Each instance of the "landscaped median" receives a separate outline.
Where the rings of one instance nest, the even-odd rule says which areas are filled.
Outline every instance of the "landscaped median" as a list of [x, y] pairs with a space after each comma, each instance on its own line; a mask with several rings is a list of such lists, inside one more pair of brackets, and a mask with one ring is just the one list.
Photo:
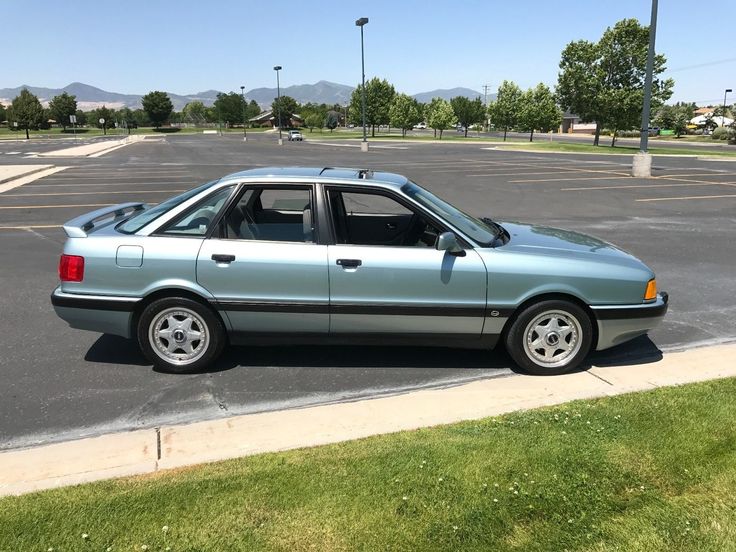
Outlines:
[[170, 550], [175, 551], [330, 550], [538, 550], [733, 551], [736, 532], [736, 378], [572, 403], [565, 405], [307, 449], [261, 455], [197, 467], [10, 498], [0, 499], [0, 550]]

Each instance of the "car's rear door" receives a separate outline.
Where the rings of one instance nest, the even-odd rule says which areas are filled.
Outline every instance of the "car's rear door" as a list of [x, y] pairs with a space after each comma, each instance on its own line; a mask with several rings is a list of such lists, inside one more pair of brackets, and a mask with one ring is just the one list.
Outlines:
[[[434, 240], [442, 228], [402, 201], [399, 196], [386, 191], [375, 192], [348, 189], [327, 185], [326, 189], [330, 213], [334, 222], [335, 244], [328, 247], [330, 286], [330, 334], [390, 335], [411, 337], [432, 336], [467, 338], [480, 338], [483, 327], [486, 303], [486, 268], [479, 255], [470, 247], [462, 257], [434, 249]], [[379, 245], [388, 233], [394, 235], [385, 245]], [[354, 224], [350, 217], [361, 217], [361, 224]], [[406, 215], [411, 221], [402, 227]], [[401, 227], [401, 235], [393, 233]]]
[[197, 260], [197, 281], [217, 298], [217, 308], [226, 314], [235, 336], [256, 337], [260, 334], [279, 333], [326, 334], [329, 328], [327, 254], [327, 246], [318, 244], [314, 227], [314, 188], [308, 185], [245, 185], [239, 198], [230, 206], [217, 231], [211, 238], [204, 241]]

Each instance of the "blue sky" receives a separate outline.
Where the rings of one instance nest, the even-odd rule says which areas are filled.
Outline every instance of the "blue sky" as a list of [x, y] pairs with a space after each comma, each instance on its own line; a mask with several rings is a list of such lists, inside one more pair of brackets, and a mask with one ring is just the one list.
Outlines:
[[[480, 91], [488, 83], [493, 91], [503, 79], [513, 80], [525, 88], [542, 81], [552, 86], [556, 81], [560, 53], [567, 42], [579, 39], [598, 40], [605, 28], [628, 16], [649, 24], [650, 0], [444, 0], [302, 1], [196, 0], [4, 0], [2, 40], [5, 52], [0, 88], [22, 85], [61, 87], [76, 80], [114, 92], [141, 93], [158, 88], [181, 94], [213, 89], [236, 90], [275, 85], [274, 65], [282, 65], [282, 86], [327, 80], [355, 86], [360, 80], [360, 37], [354, 20], [365, 15], [371, 20], [365, 28], [366, 74], [389, 79], [399, 90], [410, 94], [440, 88], [463, 86]], [[657, 50], [667, 56], [669, 69], [676, 82], [674, 100], [719, 103], [726, 87], [736, 89], [736, 55], [730, 30], [736, 20], [736, 3], [732, 0], [706, 1], [662, 0], [659, 6]], [[31, 32], [28, 25], [9, 24], [15, 21], [33, 22]]]

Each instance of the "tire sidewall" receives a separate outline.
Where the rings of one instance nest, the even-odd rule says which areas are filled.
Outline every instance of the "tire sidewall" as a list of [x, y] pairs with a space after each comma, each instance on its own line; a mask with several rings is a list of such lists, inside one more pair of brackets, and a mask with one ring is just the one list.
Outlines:
[[[593, 339], [593, 328], [591, 318], [582, 308], [574, 303], [563, 300], [545, 300], [529, 306], [520, 311], [512, 320], [509, 330], [506, 335], [505, 343], [508, 352], [515, 362], [526, 372], [536, 375], [559, 375], [575, 370], [582, 362], [591, 350]], [[526, 326], [537, 316], [546, 311], [561, 311], [576, 319], [580, 327], [580, 349], [561, 366], [550, 367], [539, 364], [526, 353], [524, 345]]]
[[[182, 297], [170, 297], [156, 300], [145, 307], [137, 322], [137, 337], [141, 350], [151, 363], [159, 370], [172, 373], [188, 373], [200, 371], [211, 365], [221, 353], [224, 346], [224, 330], [221, 320], [211, 309], [194, 300]], [[195, 312], [204, 322], [209, 335], [209, 339], [206, 351], [195, 361], [189, 364], [179, 365], [168, 362], [156, 353], [149, 337], [149, 327], [158, 314], [167, 309], [172, 308], [185, 308]]]

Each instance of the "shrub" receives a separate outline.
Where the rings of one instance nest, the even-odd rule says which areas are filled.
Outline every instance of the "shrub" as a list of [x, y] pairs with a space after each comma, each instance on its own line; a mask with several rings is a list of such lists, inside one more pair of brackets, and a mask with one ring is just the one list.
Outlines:
[[732, 139], [734, 131], [732, 129], [723, 127], [718, 127], [712, 131], [711, 138], [714, 140], [723, 140]]

